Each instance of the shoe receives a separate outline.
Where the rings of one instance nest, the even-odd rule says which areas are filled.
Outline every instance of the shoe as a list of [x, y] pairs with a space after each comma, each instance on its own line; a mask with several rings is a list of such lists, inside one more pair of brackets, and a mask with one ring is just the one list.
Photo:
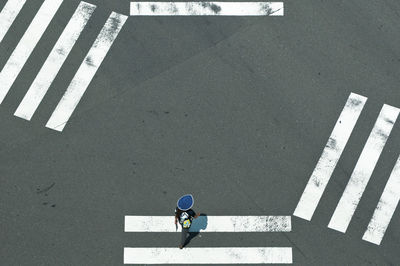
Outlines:
[[181, 245], [178, 246], [180, 247], [178, 248], [183, 249], [183, 246]]

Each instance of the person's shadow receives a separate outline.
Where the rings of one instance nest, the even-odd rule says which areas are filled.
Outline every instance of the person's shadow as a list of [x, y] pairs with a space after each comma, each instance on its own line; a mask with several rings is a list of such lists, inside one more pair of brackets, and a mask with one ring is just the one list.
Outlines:
[[199, 217], [198, 217], [195, 219], [193, 219], [192, 224], [189, 230], [189, 236], [186, 240], [184, 246], [188, 245], [191, 241], [194, 238], [199, 234], [201, 230], [205, 230], [207, 228], [208, 222], [207, 214], [203, 213], [200, 213]]

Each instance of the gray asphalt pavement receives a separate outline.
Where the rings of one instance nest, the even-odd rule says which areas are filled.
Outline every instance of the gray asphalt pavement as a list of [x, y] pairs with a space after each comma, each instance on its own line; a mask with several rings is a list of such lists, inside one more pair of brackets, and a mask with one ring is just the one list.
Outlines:
[[[168, 233], [124, 233], [124, 215], [173, 215], [177, 198], [186, 193], [192, 193], [195, 198], [195, 210], [210, 215], [291, 215], [317, 162], [350, 92], [368, 97], [368, 101], [311, 222], [292, 217], [293, 232], [287, 233], [202, 233], [190, 242], [190, 247], [292, 246], [294, 265], [400, 265], [400, 210], [396, 211], [380, 247], [361, 239], [400, 151], [400, 126], [395, 125], [346, 235], [330, 229], [327, 225], [344, 189], [381, 108], [384, 103], [400, 107], [400, 2], [395, 0], [370, 1], [356, 0], [285, 1], [285, 17], [130, 17], [62, 133], [44, 126], [111, 11], [129, 14], [129, 1], [88, 0], [98, 7], [31, 121], [26, 121], [14, 116], [14, 112], [79, 2], [75, 0], [65, 0], [54, 19], [0, 107], [0, 265], [123, 265], [123, 247], [178, 247], [180, 235]], [[29, 0], [0, 46], [0, 68], [4, 65], [43, 0]], [[0, 10], [6, 1], [0, 0]]]

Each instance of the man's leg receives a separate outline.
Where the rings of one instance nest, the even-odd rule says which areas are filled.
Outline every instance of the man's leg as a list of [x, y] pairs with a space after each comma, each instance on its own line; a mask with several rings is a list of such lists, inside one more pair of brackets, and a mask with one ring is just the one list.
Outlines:
[[188, 228], [184, 229], [186, 228], [182, 228], [181, 239], [181, 243], [179, 247], [182, 248], [183, 248], [183, 247], [185, 244], [188, 232], [189, 232], [189, 229]]

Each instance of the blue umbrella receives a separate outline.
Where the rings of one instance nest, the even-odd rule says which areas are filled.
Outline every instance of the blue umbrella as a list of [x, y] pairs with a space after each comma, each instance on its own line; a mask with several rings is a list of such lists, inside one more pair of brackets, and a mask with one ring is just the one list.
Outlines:
[[193, 205], [194, 203], [194, 199], [192, 195], [190, 194], [189, 194], [182, 196], [177, 202], [177, 207], [181, 210], [185, 211], [190, 209]]

